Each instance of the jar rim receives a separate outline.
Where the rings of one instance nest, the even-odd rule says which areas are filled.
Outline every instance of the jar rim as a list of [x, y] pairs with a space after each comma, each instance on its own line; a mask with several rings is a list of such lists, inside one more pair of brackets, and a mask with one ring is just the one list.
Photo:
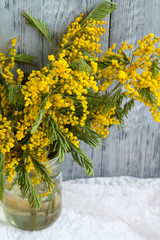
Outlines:
[[51, 163], [49, 162], [55, 163], [59, 160], [58, 156], [56, 156], [56, 157], [44, 162], [45, 163]]
[[[56, 167], [60, 164], [59, 159], [59, 157], [58, 156], [45, 162], [43, 162], [44, 165], [47, 169], [48, 171], [48, 167], [50, 170], [56, 169], [54, 168], [58, 168]], [[46, 165], [48, 166], [45, 166]]]

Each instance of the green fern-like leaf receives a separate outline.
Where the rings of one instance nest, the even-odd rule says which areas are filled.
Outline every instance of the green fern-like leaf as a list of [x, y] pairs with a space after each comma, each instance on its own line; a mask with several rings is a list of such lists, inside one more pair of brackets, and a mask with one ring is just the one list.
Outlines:
[[38, 117], [34, 123], [32, 127], [30, 132], [31, 134], [35, 133], [41, 123], [42, 120], [45, 112], [45, 109], [41, 109], [39, 112], [39, 116]]
[[4, 193], [5, 186], [4, 188], [4, 155], [2, 154], [0, 154], [0, 201], [4, 202], [3, 201]]
[[105, 107], [105, 111], [109, 110], [111, 107], [115, 106], [115, 101], [112, 101], [112, 98], [106, 97], [105, 96], [100, 98], [97, 96], [87, 95], [88, 99], [88, 107], [89, 111], [99, 111], [99, 110], [101, 106]]
[[105, 62], [100, 61], [96, 61], [98, 65], [98, 69], [100, 69], [100, 70], [105, 68], [111, 65], [112, 64], [111, 61], [106, 60]]
[[[154, 105], [156, 104], [156, 99], [152, 92], [151, 92], [149, 88], [143, 88], [140, 90], [140, 94], [143, 98], [147, 98], [145, 99]], [[158, 106], [157, 106], [158, 110], [160, 107]]]
[[124, 116], [125, 115], [127, 118], [128, 116], [129, 111], [131, 111], [134, 106], [134, 99], [132, 99], [126, 103], [125, 104], [122, 112]]
[[81, 140], [91, 147], [99, 147], [99, 140], [100, 136], [94, 131], [88, 127], [87, 126], [83, 126], [83, 128], [85, 131], [86, 132], [82, 132], [80, 129], [80, 131], [76, 128], [72, 130], [72, 131], [75, 137], [76, 135], [78, 139]]
[[[51, 156], [52, 154], [53, 152], [53, 155], [57, 154], [58, 156], [59, 161], [63, 161], [64, 160], [64, 156], [69, 152], [69, 143], [65, 135], [54, 120], [51, 116], [48, 116], [47, 123], [47, 127], [46, 125], [48, 132], [47, 130], [47, 135], [49, 139], [50, 139], [52, 144], [51, 143], [50, 149], [51, 151]], [[50, 155], [50, 153], [48, 154]]]
[[124, 51], [120, 49], [119, 51], [123, 56], [124, 61], [120, 60], [122, 62], [126, 65], [128, 65], [130, 62], [127, 56]]
[[93, 164], [91, 160], [86, 156], [84, 152], [81, 148], [76, 148], [71, 142], [70, 147], [70, 151], [74, 160], [82, 167], [83, 167], [87, 175], [91, 175], [93, 172]]
[[[116, 119], [118, 119], [121, 127], [123, 128], [124, 124], [124, 116], [127, 117], [128, 117], [129, 110], [130, 112], [134, 106], [134, 104], [135, 100], [133, 99], [130, 100], [124, 104], [124, 107], [122, 107], [123, 103], [122, 105], [124, 97], [125, 96], [121, 95], [118, 101], [117, 101], [115, 113]], [[119, 126], [118, 127], [119, 129]]]
[[62, 131], [58, 126], [56, 126], [57, 138], [57, 149], [59, 160], [60, 161], [64, 161], [64, 157], [69, 151], [69, 144], [66, 137], [65, 136]]
[[8, 85], [8, 94], [9, 102], [11, 106], [18, 110], [22, 110], [23, 108], [25, 103], [24, 96], [21, 91], [21, 87], [23, 86], [19, 85], [10, 85], [12, 84]]
[[52, 38], [50, 30], [43, 21], [40, 21], [40, 20], [33, 17], [25, 10], [24, 9], [24, 13], [21, 14], [26, 18], [26, 20], [27, 24], [33, 27], [34, 27], [47, 38], [53, 48]]
[[100, 107], [103, 106], [103, 110], [102, 113], [106, 112], [112, 107], [116, 106], [117, 102], [121, 96], [121, 89], [119, 89], [118, 84], [116, 89], [116, 87], [112, 90], [112, 94], [111, 95], [107, 93], [103, 95], [102, 94], [101, 98], [99, 93], [96, 95], [89, 94], [89, 93], [86, 95], [88, 100], [88, 107], [89, 111], [99, 111]]
[[155, 59], [152, 63], [152, 67], [151, 68], [152, 72], [152, 76], [155, 77], [156, 77], [156, 76], [158, 73], [160, 69], [158, 65], [158, 61], [156, 60]]
[[[84, 167], [85, 170], [88, 175], [92, 173], [93, 171], [93, 166], [91, 161], [84, 153], [82, 149], [78, 148], [77, 149], [74, 145], [67, 137], [62, 131], [54, 120], [51, 116], [48, 116], [47, 123], [47, 127], [50, 129], [48, 137], [52, 137], [51, 138], [52, 141], [55, 137], [55, 141], [53, 141], [50, 147], [49, 156], [50, 157], [52, 157], [52, 155], [57, 156], [58, 156], [60, 162], [64, 160], [64, 156], [70, 151], [75, 161], [82, 167]], [[90, 139], [86, 140], [84, 134], [83, 136], [81, 135], [82, 140], [87, 141], [90, 145], [94, 146], [98, 146], [98, 136], [95, 132], [95, 134], [88, 131], [89, 138]], [[86, 131], [88, 130], [86, 129], [85, 129]], [[53, 136], [54, 136], [53, 139], [52, 136]], [[90, 138], [94, 137], [93, 138], [93, 139]]]
[[21, 192], [22, 198], [25, 198], [28, 193], [28, 201], [31, 207], [35, 208], [37, 211], [40, 207], [40, 202], [37, 190], [35, 188], [32, 184], [29, 176], [26, 172], [23, 165], [22, 164], [19, 168], [18, 184], [19, 184]]
[[41, 104], [39, 112], [39, 116], [38, 117], [34, 123], [32, 127], [30, 132], [31, 134], [35, 133], [41, 123], [42, 120], [45, 112], [44, 105], [45, 107], [46, 102], [48, 99], [48, 93], [44, 98]]
[[49, 174], [46, 168], [43, 164], [39, 162], [36, 155], [32, 154], [30, 156], [34, 166], [37, 172], [41, 174], [39, 175], [41, 175], [43, 179], [45, 179], [46, 182], [48, 187], [48, 190], [50, 190], [53, 184], [53, 182], [49, 175]]
[[78, 59], [70, 63], [69, 65], [72, 69], [76, 69], [77, 70], [86, 72], [87, 71], [92, 72], [92, 68], [88, 65], [84, 59], [85, 58], [80, 58], [82, 59]]
[[81, 49], [82, 55], [84, 56], [88, 56], [88, 58], [95, 60], [95, 58], [92, 54], [87, 51], [83, 49]]
[[18, 62], [27, 63], [25, 64], [30, 64], [37, 67], [37, 65], [32, 61], [37, 57], [27, 55], [23, 53], [19, 54], [18, 53], [15, 57], [15, 61]]
[[107, 0], [103, 0], [100, 4], [96, 6], [93, 10], [82, 23], [83, 26], [86, 22], [87, 21], [91, 19], [92, 18], [94, 20], [101, 20], [103, 19], [109, 14], [113, 11], [117, 9], [118, 5], [114, 3], [106, 1]]

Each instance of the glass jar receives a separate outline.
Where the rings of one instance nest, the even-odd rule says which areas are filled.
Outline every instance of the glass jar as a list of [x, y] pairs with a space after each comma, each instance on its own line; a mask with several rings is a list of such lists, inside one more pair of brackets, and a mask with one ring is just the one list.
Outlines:
[[56, 221], [59, 216], [61, 212], [62, 204], [62, 173], [60, 164], [57, 158], [46, 162], [46, 166], [49, 171], [50, 169], [50, 175], [55, 185], [52, 192], [49, 195], [45, 196], [46, 188], [44, 182], [41, 182], [38, 187], [38, 193], [40, 197], [40, 209], [36, 210], [30, 207], [27, 196], [24, 200], [21, 196], [20, 188], [17, 183], [18, 178], [16, 176], [11, 184], [6, 183], [5, 186], [4, 204], [3, 206], [5, 215], [9, 223], [14, 226], [21, 229], [26, 230], [40, 230], [46, 228]]

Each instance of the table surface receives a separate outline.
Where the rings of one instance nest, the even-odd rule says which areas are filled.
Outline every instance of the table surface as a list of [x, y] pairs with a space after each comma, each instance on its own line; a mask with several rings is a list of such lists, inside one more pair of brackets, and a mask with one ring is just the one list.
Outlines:
[[29, 232], [17, 229], [8, 224], [3, 213], [2, 205], [0, 208], [0, 239], [7, 240], [87, 240], [160, 240], [160, 179], [141, 179], [129, 177], [115, 177], [111, 178], [98, 178], [80, 179], [63, 182], [63, 206], [62, 213], [58, 220], [51, 226], [45, 230]]

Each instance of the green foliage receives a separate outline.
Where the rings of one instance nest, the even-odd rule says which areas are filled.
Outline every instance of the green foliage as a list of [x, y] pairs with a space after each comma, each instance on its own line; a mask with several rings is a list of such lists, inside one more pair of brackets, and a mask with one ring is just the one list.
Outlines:
[[106, 1], [107, 0], [103, 0], [103, 1], [99, 3], [100, 4], [96, 6], [93, 10], [86, 18], [82, 23], [83, 26], [86, 22], [87, 21], [91, 19], [92, 18], [94, 20], [101, 20], [103, 19], [109, 14], [113, 11], [117, 9], [118, 5], [114, 3]]
[[109, 66], [112, 65], [112, 60], [117, 60], [119, 64], [122, 64], [127, 66], [130, 62], [127, 56], [124, 52], [125, 51], [120, 50], [122, 51], [118, 51], [123, 55], [123, 59], [121, 59], [115, 55], [107, 57], [105, 57], [105, 60], [101, 61], [96, 61], [96, 62], [98, 65], [98, 69], [104, 69]]
[[1, 75], [3, 70], [2, 69], [1, 63], [0, 66], [0, 73]]
[[78, 148], [75, 147], [73, 143], [72, 145], [71, 141], [69, 144], [70, 146], [69, 152], [71, 152], [73, 158], [80, 166], [84, 168], [85, 172], [87, 175], [91, 175], [93, 172], [93, 164], [92, 162], [80, 147]]
[[128, 117], [129, 110], [130, 112], [134, 106], [134, 99], [131, 99], [131, 100], [125, 103], [122, 113], [124, 114], [122, 115]]
[[120, 121], [120, 124], [124, 125], [124, 119], [123, 121], [124, 116], [127, 117], [129, 112], [134, 106], [134, 99], [132, 99], [124, 104], [124, 105], [122, 108], [124, 96], [121, 89], [122, 85], [121, 83], [118, 83], [112, 91], [101, 96], [101, 98], [100, 98], [98, 93], [97, 96], [94, 96], [90, 94], [87, 95], [88, 99], [88, 107], [89, 111], [99, 111], [100, 107], [103, 106], [103, 110], [102, 113], [106, 112], [111, 108], [115, 106], [116, 106], [115, 114], [116, 118]]
[[156, 77], [157, 73], [158, 75], [159, 69], [160, 71], [158, 59], [155, 59], [152, 63], [152, 67], [151, 68], [152, 72], [152, 76], [155, 77]]
[[153, 104], [157, 103], [156, 102], [156, 100], [153, 94], [150, 90], [149, 88], [142, 88], [140, 91], [140, 95], [144, 98], [146, 98], [146, 100]]
[[76, 128], [72, 130], [72, 131], [75, 137], [76, 135], [77, 137], [77, 138], [81, 140], [91, 147], [99, 147], [99, 140], [100, 136], [94, 131], [89, 127], [87, 126], [83, 126], [84, 132], [83, 132]]
[[90, 53], [83, 49], [81, 49], [82, 55], [85, 56], [86, 56], [91, 59], [95, 60], [95, 57]]
[[[128, 65], [130, 62], [127, 56], [123, 50], [121, 48], [119, 51], [123, 56], [124, 62], [122, 62], [126, 65]], [[117, 60], [119, 60], [118, 57]], [[121, 61], [121, 60], [120, 59], [120, 61]]]
[[77, 70], [86, 72], [87, 71], [92, 72], [92, 68], [88, 65], [84, 59], [85, 58], [82, 58], [78, 59], [70, 63], [69, 65], [73, 70], [76, 69]]
[[50, 190], [53, 184], [53, 182], [51, 178], [50, 177], [49, 173], [46, 168], [43, 164], [38, 161], [40, 160], [38, 160], [36, 155], [35, 154], [31, 154], [30, 156], [34, 166], [35, 170], [39, 173], [40, 173], [40, 174], [44, 180], [45, 180], [48, 187], [48, 190]]
[[83, 150], [81, 148], [77, 148], [73, 145], [75, 144], [70, 143], [70, 151], [74, 160], [82, 167], [83, 167], [87, 175], [91, 175], [93, 172], [93, 164], [91, 160], [85, 155]]
[[[48, 118], [46, 122], [47, 124], [46, 126], [48, 130], [48, 137], [50, 137], [53, 142], [51, 147], [50, 148], [50, 153], [49, 154], [51, 158], [53, 153], [59, 158], [59, 162], [64, 160], [64, 156], [70, 151], [75, 161], [82, 167], [84, 167], [85, 170], [88, 175], [92, 173], [93, 169], [93, 166], [91, 161], [84, 153], [82, 149], [78, 148], [77, 149], [71, 141], [70, 143], [70, 141], [58, 126], [57, 124], [51, 116], [48, 116]], [[87, 127], [84, 127], [85, 133], [79, 132], [75, 130], [75, 135], [77, 134], [78, 137], [85, 142], [91, 146], [97, 147], [99, 142], [98, 139], [99, 135]]]
[[24, 54], [25, 53], [20, 53], [22, 54], [17, 54], [15, 57], [15, 62], [21, 62], [26, 64], [30, 64], [37, 67], [37, 66], [33, 61], [36, 57]]
[[124, 107], [122, 107], [123, 102], [123, 98], [124, 98], [122, 95], [119, 99], [119, 101], [117, 103], [115, 114], [116, 117], [119, 121], [122, 128], [124, 125], [124, 116], [127, 117], [128, 117], [129, 110], [130, 112], [134, 106], [134, 99], [129, 100], [129, 101], [124, 104]]
[[2, 154], [0, 154], [0, 201], [2, 201], [3, 203], [4, 190], [5, 189], [4, 184], [4, 155]]
[[53, 119], [50, 115], [48, 115], [45, 120], [46, 122], [46, 129], [44, 130], [47, 130], [47, 134], [48, 140], [49, 138], [52, 144], [53, 142], [53, 141], [57, 140], [57, 134], [55, 121]]
[[39, 113], [39, 115], [35, 122], [34, 123], [32, 127], [30, 132], [31, 134], [35, 133], [41, 123], [42, 120], [45, 112], [45, 109], [41, 109]]
[[29, 176], [26, 172], [24, 166], [21, 166], [19, 169], [18, 183], [20, 187], [22, 198], [25, 198], [27, 195], [28, 193], [28, 201], [31, 206], [32, 207], [36, 209], [37, 211], [40, 207], [40, 203], [38, 193], [37, 191], [32, 184]]
[[48, 94], [45, 96], [44, 96], [43, 100], [40, 106], [39, 115], [35, 122], [34, 123], [32, 127], [30, 132], [31, 134], [35, 133], [41, 123], [42, 120], [44, 115], [45, 111], [44, 107], [48, 99]]
[[[35, 58], [36, 60], [36, 57], [24, 54], [25, 53], [21, 53], [19, 54], [18, 54], [15, 56], [14, 57], [15, 62], [19, 63], [20, 62], [27, 64], [29, 64], [37, 67], [37, 66], [33, 61]], [[8, 57], [0, 59], [0, 62], [4, 61], [9, 60], [13, 57], [11, 56], [9, 56], [9, 55], [11, 48], [10, 49], [8, 52], [6, 56]], [[0, 64], [0, 73], [2, 72], [2, 68]]]
[[[46, 126], [47, 130], [48, 138], [53, 142], [51, 147], [50, 150], [49, 154], [51, 154], [51, 152], [58, 155], [59, 161], [63, 161], [64, 159], [65, 153], [66, 155], [69, 151], [69, 143], [65, 135], [54, 120], [51, 116], [48, 116], [48, 118], [46, 122], [47, 123]], [[50, 155], [51, 157], [53, 156], [51, 155]]]
[[27, 24], [35, 28], [47, 38], [53, 48], [52, 38], [50, 30], [43, 21], [40, 21], [40, 20], [33, 17], [26, 11], [24, 9], [24, 13], [21, 14], [26, 18], [26, 20]]
[[104, 62], [100, 61], [96, 61], [96, 62], [98, 65], [98, 69], [101, 69], [99, 70], [104, 69], [112, 64], [110, 58], [108, 61], [108, 59]]
[[102, 113], [106, 112], [112, 107], [116, 106], [118, 101], [121, 96], [121, 89], [117, 89], [117, 91], [113, 90], [112, 89], [112, 95], [110, 94], [111, 92], [105, 94], [100, 97], [100, 93], [97, 93], [97, 95], [93, 95], [88, 93], [86, 96], [87, 96], [88, 106], [89, 111], [99, 111], [102, 105], [103, 107], [103, 111]]
[[14, 85], [8, 84], [8, 96], [10, 105], [17, 110], [22, 110], [24, 107], [25, 102], [24, 97], [24, 96], [21, 91], [22, 86], [20, 85]]

